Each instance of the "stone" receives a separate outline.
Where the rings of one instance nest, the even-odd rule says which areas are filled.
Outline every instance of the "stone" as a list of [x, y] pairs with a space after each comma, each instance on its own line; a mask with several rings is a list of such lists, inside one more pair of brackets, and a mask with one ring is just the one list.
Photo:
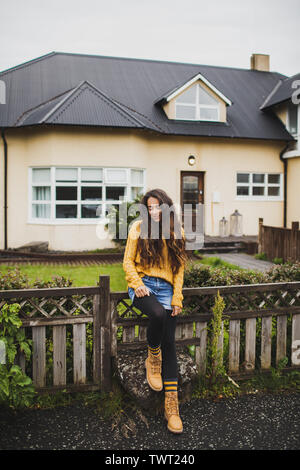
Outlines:
[[[164, 404], [164, 389], [160, 392], [156, 392], [151, 389], [148, 384], [146, 378], [145, 360], [147, 356], [147, 348], [133, 350], [119, 351], [117, 356], [113, 358], [113, 366], [115, 375], [124, 389], [137, 403], [141, 407], [155, 414], [160, 413]], [[177, 348], [178, 376], [178, 397], [180, 403], [189, 400], [191, 396], [193, 385], [198, 376], [197, 366], [189, 354], [182, 348]]]

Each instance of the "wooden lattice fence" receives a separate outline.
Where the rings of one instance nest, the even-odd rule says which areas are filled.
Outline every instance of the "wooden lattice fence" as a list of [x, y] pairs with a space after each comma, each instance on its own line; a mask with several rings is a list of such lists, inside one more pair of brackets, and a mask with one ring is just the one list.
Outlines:
[[[33, 357], [29, 363], [19, 354], [18, 361], [21, 366], [32, 378], [37, 390], [61, 389], [80, 390], [111, 389], [112, 359], [122, 350], [147, 347], [146, 334], [148, 318], [132, 305], [127, 292], [110, 292], [110, 276], [100, 276], [98, 286], [16, 290], [5, 290], [0, 292], [0, 310], [4, 303], [20, 303], [19, 315], [26, 333], [33, 341]], [[215, 297], [218, 291], [225, 301], [225, 307], [218, 347], [223, 353], [223, 360], [227, 370], [232, 376], [242, 376], [257, 369], [266, 370], [276, 366], [284, 358], [288, 359], [287, 369], [300, 368], [300, 282], [281, 282], [268, 284], [256, 284], [214, 287], [183, 288], [184, 308], [182, 314], [177, 317], [176, 342], [178, 346], [194, 346], [194, 359], [200, 373], [204, 374], [207, 368], [209, 329]]]

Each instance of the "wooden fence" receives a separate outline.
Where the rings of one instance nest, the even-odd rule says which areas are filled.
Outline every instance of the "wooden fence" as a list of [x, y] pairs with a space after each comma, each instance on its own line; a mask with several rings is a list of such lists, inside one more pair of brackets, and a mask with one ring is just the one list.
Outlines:
[[300, 260], [300, 237], [299, 222], [292, 222], [291, 229], [287, 228], [269, 226], [263, 225], [263, 218], [259, 218], [258, 250], [258, 253], [266, 253], [267, 259], [271, 261], [276, 257], [283, 259], [283, 263], [289, 260], [293, 262]]
[[[28, 362], [19, 354], [18, 363], [32, 378], [38, 391], [64, 389], [71, 390], [111, 390], [111, 383], [113, 358], [124, 350], [146, 347], [146, 333], [148, 318], [132, 305], [127, 292], [110, 292], [110, 276], [100, 276], [98, 287], [77, 287], [17, 290], [5, 290], [0, 292], [0, 310], [4, 303], [19, 303], [20, 307], [19, 315], [27, 336], [33, 340], [33, 358]], [[183, 288], [184, 302], [184, 312], [177, 317], [176, 342], [178, 346], [194, 345], [194, 359], [200, 373], [204, 374], [207, 366], [209, 329], [215, 297], [218, 290], [225, 302], [221, 334], [219, 338], [219, 349], [223, 351], [223, 361], [229, 374], [236, 377], [251, 373], [255, 370], [269, 370], [277, 365], [284, 357], [288, 359], [287, 369], [300, 368], [300, 282], [279, 282], [279, 283], [190, 288]]]

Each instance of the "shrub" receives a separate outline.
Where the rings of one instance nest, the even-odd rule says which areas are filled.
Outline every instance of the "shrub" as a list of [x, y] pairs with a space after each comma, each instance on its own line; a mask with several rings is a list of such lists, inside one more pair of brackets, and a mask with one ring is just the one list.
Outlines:
[[18, 353], [23, 352], [28, 360], [31, 355], [31, 340], [26, 339], [23, 329], [21, 329], [22, 323], [18, 316], [18, 312], [21, 307], [18, 303], [13, 304], [4, 304], [1, 309], [0, 314], [0, 339], [5, 346], [5, 360], [3, 364], [0, 364], [0, 403], [15, 408], [28, 406], [32, 403], [35, 393], [31, 380], [22, 370], [19, 366], [15, 364], [15, 360]]

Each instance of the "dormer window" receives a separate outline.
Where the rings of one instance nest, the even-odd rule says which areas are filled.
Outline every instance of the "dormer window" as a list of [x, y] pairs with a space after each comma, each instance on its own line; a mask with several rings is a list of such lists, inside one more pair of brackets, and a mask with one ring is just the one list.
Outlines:
[[210, 121], [220, 121], [220, 115], [219, 102], [210, 94], [198, 83], [195, 84], [176, 98], [175, 107], [175, 119]]

